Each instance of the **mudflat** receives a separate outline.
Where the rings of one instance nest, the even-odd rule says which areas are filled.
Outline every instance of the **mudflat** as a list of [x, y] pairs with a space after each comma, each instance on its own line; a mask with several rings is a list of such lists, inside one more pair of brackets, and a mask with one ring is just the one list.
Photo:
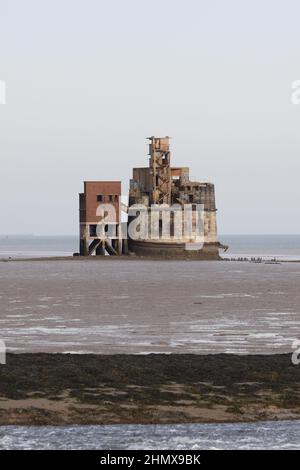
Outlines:
[[0, 339], [4, 340], [9, 352], [66, 352], [107, 354], [180, 353], [207, 354], [214, 353], [259, 354], [288, 353], [292, 351], [293, 341], [299, 337], [300, 325], [300, 263], [284, 263], [276, 265], [241, 262], [201, 261], [165, 261], [142, 259], [121, 259], [108, 257], [100, 259], [79, 259], [0, 262]]
[[233, 355], [229, 354], [205, 355], [174, 354], [128, 355], [78, 355], [37, 353], [33, 354], [7, 354], [7, 365], [0, 365], [0, 425], [18, 424], [33, 425], [160, 423], [237, 422], [276, 419], [300, 419], [300, 367], [292, 364], [290, 355]]

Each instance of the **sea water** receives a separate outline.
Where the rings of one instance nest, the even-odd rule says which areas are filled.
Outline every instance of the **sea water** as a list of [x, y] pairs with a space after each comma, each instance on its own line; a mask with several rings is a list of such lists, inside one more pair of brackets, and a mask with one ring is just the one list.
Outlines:
[[226, 449], [279, 449], [283, 450], [294, 449], [300, 449], [300, 421], [281, 421], [269, 422], [222, 424], [191, 424], [169, 425], [105, 425], [83, 426], [64, 426], [60, 427], [50, 426], [0, 426], [0, 449], [51, 449], [82, 450], [87, 449], [104, 450], [136, 450], [143, 449], [147, 450], [156, 449], [160, 450], [169, 449], [175, 450]]

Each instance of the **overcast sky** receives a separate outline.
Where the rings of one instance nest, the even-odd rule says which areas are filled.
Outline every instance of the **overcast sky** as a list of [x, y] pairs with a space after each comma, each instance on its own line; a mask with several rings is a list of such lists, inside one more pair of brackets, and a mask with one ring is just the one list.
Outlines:
[[172, 135], [172, 165], [190, 166], [192, 178], [214, 182], [216, 186], [219, 232], [228, 233], [300, 233], [299, 201], [300, 197], [300, 105], [291, 105], [291, 83], [300, 77], [300, 1], [252, 0], [180, 0], [80, 0], [0, 0], [0, 79], [5, 80], [7, 89], [7, 105], [0, 105], [0, 147], [1, 169], [0, 200], [0, 233], [70, 234], [78, 232], [78, 194], [82, 189], [84, 180], [123, 180], [123, 193], [127, 192], [132, 166], [147, 166], [147, 144], [144, 138], [150, 135]]

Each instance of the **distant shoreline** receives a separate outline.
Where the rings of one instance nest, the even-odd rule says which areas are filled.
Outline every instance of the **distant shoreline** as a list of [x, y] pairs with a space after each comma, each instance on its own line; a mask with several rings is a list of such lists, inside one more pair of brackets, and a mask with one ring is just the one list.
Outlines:
[[30, 354], [7, 354], [7, 365], [0, 365], [0, 425], [58, 425], [89, 424], [154, 424], [248, 422], [272, 420], [300, 419], [300, 366], [293, 366], [290, 354], [262, 355], [240, 355], [224, 354], [208, 355], [174, 354], [127, 355], [61, 354], [34, 353]]
[[[225, 253], [220, 250], [220, 257], [225, 259], [236, 258], [246, 258], [259, 257], [268, 260], [275, 257], [281, 262], [300, 262], [300, 235], [229, 235], [224, 235], [220, 234], [219, 239], [222, 244], [229, 246], [229, 250]], [[62, 235], [50, 236], [46, 235], [42, 236], [29, 236], [27, 233], [25, 237], [12, 235], [0, 237], [0, 259], [6, 260], [10, 257], [14, 259], [32, 259], [36, 260], [55, 259], [68, 259], [72, 258], [73, 254], [79, 250], [78, 235]], [[180, 258], [189, 258], [183, 254]], [[155, 258], [158, 256], [153, 257], [150, 252], [150, 258]]]
[[[209, 262], [213, 261], [220, 262], [220, 261], [227, 262], [238, 262], [253, 263], [252, 259], [242, 259], [234, 258], [236, 259], [224, 258], [223, 259], [221, 255], [219, 260], [211, 259], [210, 258], [204, 259], [177, 257], [172, 258], [170, 257], [163, 257], [145, 256], [133, 255], [111, 256], [73, 256], [53, 256], [31, 257], [16, 257], [0, 258], [0, 262], [17, 262], [24, 261], [28, 262], [39, 261], [72, 261], [70, 260], [79, 261], [104, 261], [112, 260], [152, 261], [194, 261], [198, 262], [209, 261]], [[285, 260], [277, 259], [277, 263], [271, 263], [269, 258], [263, 258], [260, 264], [300, 263], [300, 259], [290, 260]]]

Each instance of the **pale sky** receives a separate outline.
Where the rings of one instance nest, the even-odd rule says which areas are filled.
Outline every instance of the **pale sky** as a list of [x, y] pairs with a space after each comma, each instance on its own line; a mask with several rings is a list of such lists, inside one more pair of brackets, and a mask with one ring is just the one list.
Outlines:
[[291, 105], [291, 83], [300, 78], [300, 2], [295, 0], [180, 0], [108, 0], [0, 0], [0, 80], [6, 81], [7, 103], [0, 106], [0, 147], [1, 169], [0, 200], [0, 233], [78, 234], [78, 194], [82, 189], [84, 180], [122, 180], [125, 195], [133, 166], [147, 166], [147, 135], [172, 135], [173, 166], [190, 166], [192, 178], [216, 183], [219, 233], [300, 233], [299, 201], [300, 197], [300, 105]]

